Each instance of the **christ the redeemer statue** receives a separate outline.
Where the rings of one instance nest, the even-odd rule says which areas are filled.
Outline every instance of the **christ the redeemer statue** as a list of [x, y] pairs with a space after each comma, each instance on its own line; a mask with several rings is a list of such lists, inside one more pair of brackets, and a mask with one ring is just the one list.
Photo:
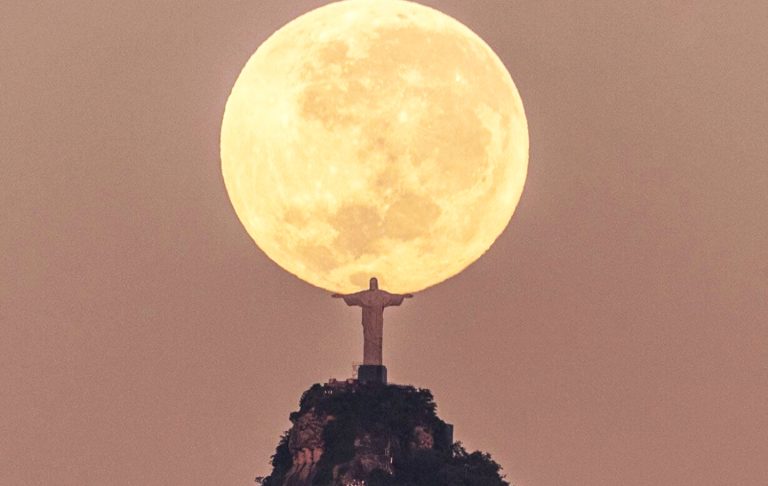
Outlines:
[[383, 316], [384, 308], [390, 306], [399, 306], [405, 298], [412, 298], [413, 294], [393, 294], [379, 289], [377, 278], [371, 278], [368, 290], [346, 295], [338, 294], [333, 294], [333, 298], [343, 298], [348, 306], [357, 306], [362, 307], [362, 322], [364, 337], [364, 365], [382, 366], [383, 324]]

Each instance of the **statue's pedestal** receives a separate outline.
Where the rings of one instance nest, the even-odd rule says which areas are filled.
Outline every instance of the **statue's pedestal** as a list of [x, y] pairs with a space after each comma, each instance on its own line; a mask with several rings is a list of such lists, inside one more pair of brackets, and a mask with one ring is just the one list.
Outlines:
[[362, 383], [378, 383], [387, 384], [387, 370], [385, 366], [381, 365], [360, 365], [358, 368], [358, 381]]

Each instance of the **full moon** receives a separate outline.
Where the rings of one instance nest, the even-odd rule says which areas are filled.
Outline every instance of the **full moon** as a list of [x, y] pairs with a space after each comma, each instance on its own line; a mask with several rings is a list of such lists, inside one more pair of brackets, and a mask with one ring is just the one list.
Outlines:
[[269, 37], [250, 58], [240, 74], [227, 101], [221, 133], [221, 159], [225, 185], [237, 215], [256, 244], [279, 266], [309, 283], [333, 292], [352, 293], [368, 287], [369, 277], [378, 276], [381, 287], [395, 293], [416, 292], [453, 277], [485, 253], [507, 226], [523, 191], [528, 161], [528, 131], [522, 101], [509, 73], [492, 49], [466, 26], [439, 11], [405, 0], [349, 0], [325, 5], [294, 20]]

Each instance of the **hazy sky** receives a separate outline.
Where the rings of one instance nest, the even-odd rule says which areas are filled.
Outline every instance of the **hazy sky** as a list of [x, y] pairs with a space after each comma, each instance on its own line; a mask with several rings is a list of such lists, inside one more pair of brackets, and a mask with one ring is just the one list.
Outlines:
[[[385, 356], [392, 381], [432, 388], [442, 418], [455, 424], [458, 441], [492, 453], [517, 486], [763, 486], [768, 484], [768, 33], [768, 1], [591, 1], [426, 0], [471, 27], [496, 50], [514, 77], [527, 109], [532, 148], [527, 186], [512, 224], [487, 254], [465, 272], [386, 313]], [[218, 141], [224, 102], [244, 62], [269, 33], [322, 1], [3, 1], [0, 9], [0, 485], [114, 486], [245, 485], [268, 470], [268, 460], [303, 390], [315, 382], [347, 377], [363, 352], [359, 313], [281, 270], [256, 249], [231, 208], [220, 173]]]

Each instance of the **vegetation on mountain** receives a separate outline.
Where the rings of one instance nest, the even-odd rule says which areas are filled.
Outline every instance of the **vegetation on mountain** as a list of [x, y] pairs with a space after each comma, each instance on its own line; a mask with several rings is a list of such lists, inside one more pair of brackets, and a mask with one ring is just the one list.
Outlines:
[[[365, 486], [509, 486], [500, 473], [501, 467], [487, 453], [466, 451], [460, 443], [452, 443], [449, 426], [438, 417], [433, 396], [429, 390], [405, 386], [366, 384], [344, 387], [315, 384], [301, 396], [299, 410], [291, 415], [292, 420], [311, 412], [323, 417], [332, 417], [323, 430], [324, 453], [317, 465], [317, 472], [314, 478], [314, 485], [333, 485], [335, 469], [354, 460], [360, 454], [359, 443], [362, 436], [376, 437], [388, 444], [392, 475], [381, 469], [374, 469], [365, 479]], [[281, 439], [272, 460], [273, 471], [269, 477], [260, 480], [264, 486], [282, 486], [284, 477], [293, 464], [289, 447], [289, 435], [286, 431]], [[417, 447], [415, 433], [418, 429], [429, 430], [433, 439], [429, 448]]]

